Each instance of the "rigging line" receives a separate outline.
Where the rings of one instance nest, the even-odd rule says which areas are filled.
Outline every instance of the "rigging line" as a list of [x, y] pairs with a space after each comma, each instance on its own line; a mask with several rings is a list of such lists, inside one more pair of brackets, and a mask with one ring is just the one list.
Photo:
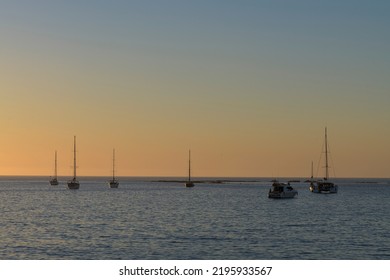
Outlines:
[[322, 146], [321, 148], [320, 157], [317, 164], [316, 177], [317, 178], [319, 178], [319, 171], [322, 160], [322, 155], [324, 152], [325, 140], [323, 140]]
[[336, 178], [336, 174], [333, 159], [332, 154], [331, 152], [329, 142], [328, 145], [328, 152], [330, 156], [331, 162], [331, 168], [333, 172], [334, 178]]

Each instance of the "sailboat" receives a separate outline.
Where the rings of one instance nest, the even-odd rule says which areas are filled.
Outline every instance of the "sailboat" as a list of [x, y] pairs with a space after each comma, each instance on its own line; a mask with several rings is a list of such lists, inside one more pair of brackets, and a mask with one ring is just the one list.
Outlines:
[[74, 136], [74, 149], [73, 153], [74, 157], [73, 162], [73, 176], [72, 180], [68, 181], [67, 184], [69, 189], [79, 189], [80, 185], [78, 180], [76, 178], [76, 136]]
[[115, 179], [115, 149], [113, 149], [113, 165], [112, 178], [109, 182], [109, 187], [112, 188], [118, 188], [119, 185], [119, 181]]
[[338, 186], [332, 182], [328, 181], [329, 177], [329, 175], [328, 153], [327, 134], [327, 129], [325, 126], [325, 176], [323, 180], [315, 181], [313, 181], [313, 175], [309, 188], [311, 192], [316, 193], [321, 193], [325, 194], [336, 193], [338, 192]]
[[189, 175], [188, 180], [185, 184], [186, 187], [194, 187], [194, 183], [191, 180], [191, 153], [189, 149]]
[[57, 177], [57, 151], [55, 151], [55, 161], [54, 174], [54, 178], [53, 176], [50, 180], [50, 185], [54, 186], [59, 184]]

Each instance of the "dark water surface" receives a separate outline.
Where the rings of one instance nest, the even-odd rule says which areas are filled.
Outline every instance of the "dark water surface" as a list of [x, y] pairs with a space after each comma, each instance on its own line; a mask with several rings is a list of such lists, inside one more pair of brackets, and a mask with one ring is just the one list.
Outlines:
[[0, 259], [354, 259], [390, 259], [390, 179], [339, 179], [339, 193], [330, 195], [316, 194], [309, 192], [307, 183], [291, 183], [300, 193], [295, 199], [281, 200], [268, 199], [267, 194], [271, 184], [268, 179], [256, 179], [260, 182], [230, 182], [222, 184], [198, 184], [193, 188], [185, 188], [182, 183], [154, 182], [149, 178], [121, 178], [119, 189], [109, 189], [104, 178], [88, 178], [80, 180], [81, 186], [79, 190], [68, 190], [64, 182], [55, 187], [49, 186], [47, 178], [12, 178], [2, 177], [0, 181]]

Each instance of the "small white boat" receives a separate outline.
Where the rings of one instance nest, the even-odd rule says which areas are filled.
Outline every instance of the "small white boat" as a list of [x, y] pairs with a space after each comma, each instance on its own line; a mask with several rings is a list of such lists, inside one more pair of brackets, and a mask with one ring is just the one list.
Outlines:
[[113, 174], [112, 178], [109, 182], [109, 187], [112, 188], [118, 188], [119, 185], [119, 181], [115, 178], [115, 148], [113, 151]]
[[269, 191], [268, 196], [270, 198], [293, 198], [299, 193], [291, 187], [290, 183], [280, 183], [276, 181], [273, 182], [272, 187]]
[[338, 186], [332, 182], [328, 181], [329, 177], [329, 171], [328, 156], [329, 150], [328, 152], [327, 133], [327, 128], [325, 128], [325, 176], [323, 180], [321, 180], [313, 181], [313, 176], [312, 176], [309, 188], [310, 191], [314, 193], [329, 194], [333, 194], [338, 192]]
[[76, 161], [76, 136], [74, 136], [74, 157], [73, 168], [74, 174], [72, 180], [68, 181], [67, 184], [68, 188], [71, 189], [79, 189], [80, 185], [78, 180], [76, 178], [76, 166], [77, 168]]

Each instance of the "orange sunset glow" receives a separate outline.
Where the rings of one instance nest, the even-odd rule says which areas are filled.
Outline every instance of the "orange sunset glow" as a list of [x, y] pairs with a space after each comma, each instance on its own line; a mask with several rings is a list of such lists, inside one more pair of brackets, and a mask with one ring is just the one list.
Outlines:
[[193, 177], [309, 177], [312, 160], [316, 167], [320, 158], [325, 125], [328, 129], [333, 174], [338, 177], [389, 177], [390, 148], [389, 41], [388, 30], [367, 14], [365, 24], [358, 31], [353, 14], [348, 19], [334, 13], [332, 24], [328, 24], [326, 10], [321, 12], [314, 25], [308, 23], [310, 13], [291, 7], [291, 13], [281, 18], [250, 5], [230, 4], [238, 7], [216, 7], [210, 2], [209, 12], [201, 10], [194, 0], [193, 7], [188, 7], [183, 3], [180, 12], [164, 6], [149, 9], [146, 4], [124, 3], [108, 7], [109, 2], [90, 8], [83, 4], [74, 9], [64, 4], [51, 4], [44, 8], [39, 4], [28, 3], [24, 9], [9, 3], [0, 12], [0, 32], [2, 39], [0, 50], [0, 175], [38, 175], [49, 176], [53, 173], [54, 151], [58, 150], [58, 172], [60, 176], [71, 176], [73, 135], [77, 135], [78, 174], [82, 176], [110, 176], [112, 149], [116, 149], [117, 176], [186, 176], [189, 148], [192, 154]]

